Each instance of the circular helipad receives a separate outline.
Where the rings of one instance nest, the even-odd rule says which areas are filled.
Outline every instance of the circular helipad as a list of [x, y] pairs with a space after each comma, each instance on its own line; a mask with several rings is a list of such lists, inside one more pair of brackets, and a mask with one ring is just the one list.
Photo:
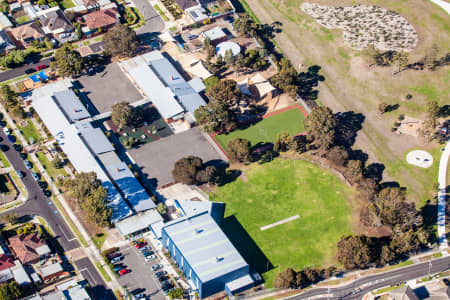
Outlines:
[[410, 152], [409, 152], [406, 157], [407, 162], [410, 164], [420, 167], [425, 168], [429, 168], [433, 163], [433, 158], [431, 154], [425, 151], [421, 150], [415, 150]]

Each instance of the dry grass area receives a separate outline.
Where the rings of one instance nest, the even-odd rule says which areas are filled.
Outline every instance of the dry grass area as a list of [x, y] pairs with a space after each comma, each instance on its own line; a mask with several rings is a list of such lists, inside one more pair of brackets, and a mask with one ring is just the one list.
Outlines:
[[389, 11], [380, 7], [368, 5], [357, 5], [346, 7], [336, 7], [324, 6], [313, 3], [303, 3], [301, 6], [302, 10], [316, 19], [319, 24], [329, 29], [338, 28], [343, 29], [343, 38], [346, 45], [356, 50], [361, 50], [372, 44], [378, 49], [382, 51], [387, 51], [391, 50], [396, 51], [405, 50], [410, 51], [416, 47], [418, 40], [417, 33], [412, 25], [403, 17], [399, 14], [393, 11]]
[[[281, 21], [283, 32], [277, 35], [275, 39], [280, 48], [301, 71], [306, 71], [299, 66], [317, 65], [322, 68], [320, 72], [325, 76], [325, 81], [319, 84], [319, 101], [330, 107], [336, 112], [352, 111], [363, 115], [362, 130], [358, 131], [354, 149], [361, 149], [370, 156], [368, 163], [379, 162], [385, 166], [384, 179], [397, 181], [408, 188], [410, 198], [423, 203], [433, 195], [433, 184], [437, 179], [437, 174], [408, 165], [405, 160], [406, 153], [413, 149], [423, 149], [432, 153], [437, 163], [440, 153], [436, 144], [426, 145], [423, 140], [406, 135], [400, 135], [390, 130], [400, 114], [423, 119], [425, 106], [428, 100], [437, 100], [440, 105], [449, 104], [448, 93], [450, 86], [450, 71], [448, 66], [435, 71], [422, 71], [406, 70], [392, 77], [392, 67], [368, 67], [360, 52], [346, 46], [341, 29], [328, 29], [321, 25], [312, 17], [302, 11], [301, 6], [305, 1], [328, 6], [353, 6], [355, 2], [348, 0], [247, 0], [248, 3], [261, 22], [270, 24], [275, 21]], [[376, 6], [399, 13], [403, 17], [414, 27], [420, 39], [415, 49], [409, 53], [409, 62], [415, 62], [422, 58], [434, 42], [441, 50], [441, 55], [450, 48], [450, 20], [445, 12], [429, 1], [416, 0], [402, 1], [361, 0], [357, 3]], [[393, 105], [400, 104], [398, 109], [382, 115], [378, 114], [377, 107], [382, 102]], [[408, 93], [414, 96], [409, 100], [404, 99]]]

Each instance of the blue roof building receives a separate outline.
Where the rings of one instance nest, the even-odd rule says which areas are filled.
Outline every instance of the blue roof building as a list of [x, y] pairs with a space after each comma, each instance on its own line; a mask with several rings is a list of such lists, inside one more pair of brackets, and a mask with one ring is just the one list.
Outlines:
[[[185, 216], [164, 224], [161, 231], [163, 244], [186, 278], [193, 290], [197, 291], [201, 299], [225, 290], [230, 294], [235, 294], [251, 287], [254, 283], [249, 266], [221, 229], [219, 225], [223, 217], [225, 205], [221, 203], [208, 202], [208, 208], [204, 210], [204, 205], [195, 201], [179, 201], [180, 208]], [[190, 202], [196, 207], [190, 208]]]

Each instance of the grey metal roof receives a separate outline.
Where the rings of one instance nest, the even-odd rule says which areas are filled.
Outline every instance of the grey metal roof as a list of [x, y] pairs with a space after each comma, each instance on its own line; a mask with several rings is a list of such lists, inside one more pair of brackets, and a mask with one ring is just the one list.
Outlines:
[[175, 199], [174, 202], [178, 205], [182, 212], [184, 216], [191, 216], [197, 214], [201, 212], [208, 211], [212, 204], [208, 201], [196, 200], [181, 200]]
[[156, 209], [152, 209], [142, 213], [137, 214], [133, 216], [119, 222], [115, 224], [120, 233], [124, 236], [128, 235], [141, 230], [148, 229], [153, 224], [161, 223], [163, 219]]
[[2, 12], [0, 12], [0, 24], [3, 30], [3, 28], [11, 27], [13, 26], [11, 22], [7, 16]]
[[211, 41], [215, 41], [214, 40], [226, 37], [226, 36], [225, 32], [219, 27], [217, 26], [213, 28], [204, 32], [203, 33], [204, 36], [209, 38]]
[[90, 117], [89, 113], [73, 91], [69, 90], [54, 92], [53, 96], [56, 100], [58, 104], [64, 112], [71, 122], [76, 122], [75, 121], [84, 119]]
[[197, 77], [188, 82], [191, 87], [192, 87], [194, 91], [198, 93], [203, 91], [207, 88], [206, 87], [203, 82], [201, 78]]
[[54, 274], [58, 272], [63, 271], [62, 265], [58, 263], [54, 263], [54, 264], [49, 265], [40, 269], [40, 271], [44, 277]]
[[194, 112], [201, 106], [205, 106], [206, 104], [202, 97], [198, 94], [196, 93], [192, 93], [194, 94], [182, 95], [184, 96], [179, 96], [179, 100], [182, 104], [184, 108], [194, 116]]
[[96, 154], [100, 154], [113, 151], [115, 150], [113, 146], [100, 128], [92, 128], [92, 127], [88, 129], [81, 129], [80, 131], [82, 138], [88, 145], [91, 150], [92, 151]]
[[157, 207], [153, 201], [128, 167], [125, 163], [121, 162], [119, 164], [111, 165], [104, 165], [107, 171], [110, 176], [114, 181], [122, 192], [125, 197], [136, 212], [140, 212]]
[[185, 82], [185, 81], [181, 75], [171, 63], [164, 57], [161, 57], [163, 58], [152, 60], [150, 62], [150, 67], [154, 70], [167, 86], [170, 86], [178, 83], [182, 83]]
[[163, 229], [181, 252], [186, 260], [203, 283], [246, 266], [248, 265], [211, 216], [206, 211], [191, 217], [178, 219], [174, 221], [167, 223]]
[[245, 287], [246, 287], [254, 283], [254, 281], [250, 275], [248, 274], [227, 283], [226, 284], [230, 292], [233, 292]]

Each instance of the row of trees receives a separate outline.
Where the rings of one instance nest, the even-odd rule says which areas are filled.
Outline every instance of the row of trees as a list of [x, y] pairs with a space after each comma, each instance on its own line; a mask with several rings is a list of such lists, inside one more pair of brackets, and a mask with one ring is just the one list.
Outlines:
[[219, 176], [217, 168], [213, 166], [208, 166], [204, 164], [202, 159], [198, 157], [194, 156], [189, 156], [180, 159], [176, 162], [172, 171], [172, 174], [175, 180], [175, 181], [190, 185], [197, 185], [207, 183], [213, 183], [217, 182]]
[[12, 281], [8, 283], [4, 283], [0, 284], [0, 300], [14, 300], [19, 299], [22, 293], [21, 289], [19, 285], [16, 281]]
[[321, 280], [327, 279], [337, 274], [337, 270], [333, 266], [326, 269], [316, 269], [307, 267], [303, 270], [297, 272], [291, 268], [287, 268], [285, 271], [278, 273], [274, 281], [274, 288], [302, 288], [312, 284], [316, 283]]
[[75, 175], [73, 179], [69, 178], [64, 181], [64, 187], [67, 188], [73, 198], [77, 200], [77, 205], [82, 209], [90, 221], [101, 227], [105, 227], [110, 225], [110, 217], [112, 212], [111, 208], [107, 207], [107, 189], [103, 187], [95, 172], [83, 173], [83, 172]]
[[17, 93], [8, 85], [3, 85], [0, 89], [0, 102], [5, 108], [5, 109], [9, 112], [14, 116], [18, 118], [24, 118], [26, 114], [19, 102], [17, 98]]

